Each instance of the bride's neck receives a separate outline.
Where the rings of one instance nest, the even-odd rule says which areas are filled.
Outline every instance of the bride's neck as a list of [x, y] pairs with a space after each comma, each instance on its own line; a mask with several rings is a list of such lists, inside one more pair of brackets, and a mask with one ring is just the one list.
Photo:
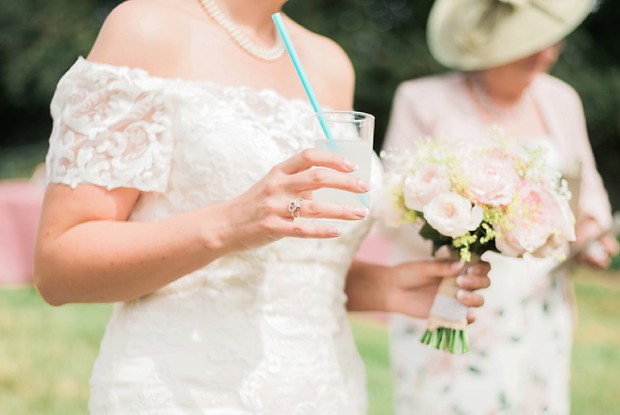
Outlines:
[[271, 16], [275, 13], [280, 11], [286, 0], [254, 0], [250, 1], [246, 0], [214, 0], [217, 4], [228, 17], [237, 25], [254, 34], [258, 37], [273, 37], [273, 29], [274, 25]]

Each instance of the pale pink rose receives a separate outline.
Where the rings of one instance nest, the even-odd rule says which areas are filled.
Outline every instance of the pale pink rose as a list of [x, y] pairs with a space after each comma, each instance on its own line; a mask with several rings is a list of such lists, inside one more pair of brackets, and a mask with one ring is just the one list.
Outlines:
[[517, 188], [515, 197], [508, 211], [509, 223], [501, 227], [496, 227], [498, 234], [496, 241], [496, 246], [503, 254], [511, 256], [520, 256], [526, 252], [537, 253], [537, 257], [553, 254], [559, 249], [562, 242], [574, 239], [574, 229], [572, 215], [567, 203], [564, 203], [548, 190], [539, 185], [522, 181]]
[[553, 200], [549, 202], [547, 208], [550, 212], [552, 230], [552, 234], [545, 243], [544, 245], [532, 253], [535, 257], [544, 258], [554, 257], [558, 258], [567, 253], [569, 249], [569, 242], [575, 240], [575, 219], [570, 207], [567, 199], [561, 199], [557, 196], [553, 196]]
[[484, 204], [496, 206], [503, 206], [509, 204], [512, 199], [516, 186], [520, 179], [515, 170], [514, 161], [510, 158], [506, 157], [501, 154], [492, 153], [476, 157], [470, 154], [461, 164], [461, 176], [464, 182], [466, 191], [470, 196], [474, 202]]
[[524, 221], [519, 218], [515, 218], [516, 220], [511, 224], [511, 228], [499, 230], [496, 239], [496, 247], [503, 255], [517, 257], [529, 252], [533, 252], [543, 246], [551, 234], [550, 227], [537, 223], [531, 223], [528, 221]]
[[412, 175], [408, 176], [404, 181], [403, 186], [403, 193], [406, 207], [411, 210], [422, 211], [425, 205], [430, 202], [433, 198], [439, 194], [450, 190], [451, 183], [445, 172], [439, 166], [433, 165], [427, 165], [420, 168]]
[[443, 235], [454, 238], [459, 237], [470, 231], [477, 229], [483, 218], [483, 210], [478, 206], [473, 204], [467, 199], [453, 192], [445, 192], [438, 195], [429, 202], [423, 209], [424, 217], [429, 224], [431, 226]]
[[538, 258], [557, 258], [567, 253], [569, 249], [568, 242], [566, 239], [558, 235], [553, 235], [549, 237], [545, 244], [532, 253], [532, 255]]

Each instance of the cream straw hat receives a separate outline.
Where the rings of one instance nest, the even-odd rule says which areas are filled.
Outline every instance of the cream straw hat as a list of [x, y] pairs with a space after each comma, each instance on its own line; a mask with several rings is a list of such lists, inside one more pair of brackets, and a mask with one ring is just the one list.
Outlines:
[[431, 10], [428, 23], [428, 42], [431, 53], [437, 61], [448, 67], [461, 70], [475, 70], [488, 68], [511, 62], [530, 55], [556, 43], [573, 31], [585, 18], [592, 9], [593, 0], [436, 0]]

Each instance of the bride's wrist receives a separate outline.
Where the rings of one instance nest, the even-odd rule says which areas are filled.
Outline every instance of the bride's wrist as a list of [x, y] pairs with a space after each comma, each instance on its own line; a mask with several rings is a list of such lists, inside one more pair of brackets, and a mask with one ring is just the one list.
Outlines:
[[234, 207], [230, 202], [226, 202], [207, 207], [199, 211], [196, 225], [199, 233], [199, 238], [204, 249], [208, 252], [223, 255], [241, 249], [236, 245], [239, 245], [238, 236], [239, 227], [232, 223], [231, 219], [234, 214]]

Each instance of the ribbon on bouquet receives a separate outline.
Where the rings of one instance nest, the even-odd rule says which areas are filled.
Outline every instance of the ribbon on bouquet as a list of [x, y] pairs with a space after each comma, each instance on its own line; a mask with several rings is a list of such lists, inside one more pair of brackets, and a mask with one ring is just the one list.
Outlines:
[[[469, 351], [469, 346], [466, 332], [468, 308], [459, 302], [456, 296], [459, 288], [456, 282], [457, 277], [447, 277], [442, 279], [438, 291], [431, 308], [426, 330], [421, 339], [422, 343], [433, 347], [439, 350], [443, 350], [453, 354], [462, 354]], [[467, 268], [466, 266], [463, 272], [466, 272]]]

